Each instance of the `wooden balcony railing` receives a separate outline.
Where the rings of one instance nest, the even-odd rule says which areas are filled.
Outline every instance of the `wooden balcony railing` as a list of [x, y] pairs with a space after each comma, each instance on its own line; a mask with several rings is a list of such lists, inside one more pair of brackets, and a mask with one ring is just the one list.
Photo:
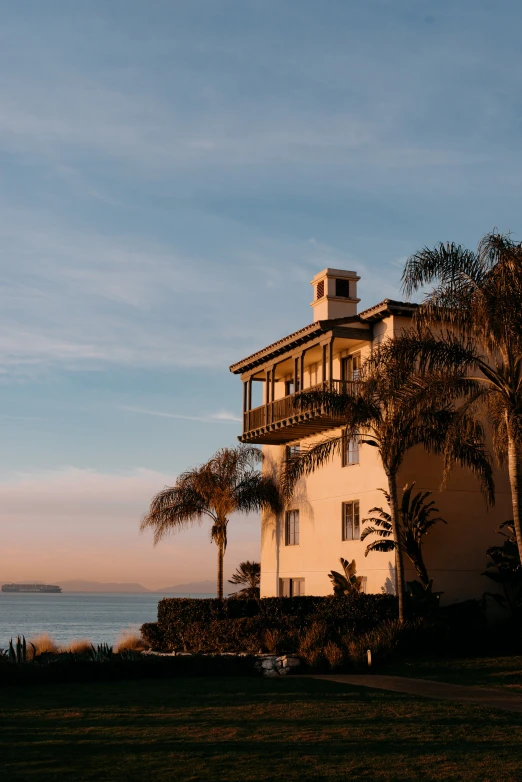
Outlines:
[[[268, 404], [264, 404], [244, 413], [243, 433], [251, 432], [266, 426], [283, 421], [299, 414], [300, 408], [295, 402], [297, 394], [291, 394]], [[331, 391], [335, 393], [356, 394], [360, 385], [359, 381], [330, 380], [304, 389], [303, 393], [322, 391]], [[306, 409], [310, 413], [321, 414], [321, 404], [316, 407]]]

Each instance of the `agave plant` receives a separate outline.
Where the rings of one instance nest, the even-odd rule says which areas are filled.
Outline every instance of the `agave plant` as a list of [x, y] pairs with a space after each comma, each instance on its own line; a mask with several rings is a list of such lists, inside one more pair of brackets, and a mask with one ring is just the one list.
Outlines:
[[96, 648], [93, 644], [88, 654], [90, 659], [94, 662], [107, 662], [113, 658], [113, 647], [105, 643], [96, 645]]
[[6, 655], [11, 663], [18, 664], [25, 663], [34, 658], [36, 654], [36, 648], [30, 641], [30, 646], [32, 646], [33, 652], [32, 658], [28, 658], [27, 649], [27, 644], [25, 636], [17, 636], [16, 642], [14, 643], [11, 637]]
[[[448, 523], [441, 517], [432, 515], [439, 512], [433, 500], [427, 501], [433, 492], [427, 491], [417, 493], [412, 499], [412, 492], [415, 486], [415, 482], [404, 487], [399, 508], [400, 523], [398, 528], [401, 541], [401, 547], [412, 563], [418, 575], [420, 582], [426, 591], [432, 591], [432, 582], [429, 578], [422, 554], [423, 538], [436, 523]], [[395, 551], [396, 542], [392, 537], [392, 526], [390, 514], [381, 507], [371, 508], [370, 513], [378, 513], [378, 517], [370, 517], [362, 520], [370, 525], [365, 528], [361, 535], [361, 541], [373, 534], [379, 536], [367, 545], [365, 556], [374, 551], [389, 552]], [[385, 490], [381, 489], [388, 503], [391, 501], [389, 495]]]
[[336, 596], [359, 594], [362, 592], [363, 576], [357, 576], [356, 564], [354, 559], [350, 562], [341, 556], [340, 561], [343, 569], [343, 573], [332, 570], [328, 575], [332, 582], [334, 594]]

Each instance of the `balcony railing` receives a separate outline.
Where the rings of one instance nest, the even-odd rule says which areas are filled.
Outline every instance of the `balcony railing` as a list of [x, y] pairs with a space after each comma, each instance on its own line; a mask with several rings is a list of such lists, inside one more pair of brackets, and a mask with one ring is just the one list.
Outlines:
[[[276, 428], [280, 430], [281, 426], [276, 427], [273, 425], [284, 425], [283, 422], [292, 427], [299, 424], [299, 420], [316, 421], [320, 428], [321, 421], [326, 425], [324, 428], [338, 424], [341, 420], [338, 416], [326, 415], [323, 405], [312, 406], [303, 411], [295, 402], [297, 394], [291, 394], [267, 404], [262, 405], [244, 413], [243, 431], [244, 435], [257, 432], [264, 429], [272, 431]], [[303, 393], [330, 391], [338, 393], [357, 394], [360, 385], [359, 381], [331, 380], [303, 389]], [[283, 439], [293, 439], [289, 432], [289, 437], [283, 437]]]

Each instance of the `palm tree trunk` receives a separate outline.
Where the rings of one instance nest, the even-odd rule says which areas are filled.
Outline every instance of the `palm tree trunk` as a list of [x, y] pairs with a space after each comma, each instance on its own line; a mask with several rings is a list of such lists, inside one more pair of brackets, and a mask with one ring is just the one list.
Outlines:
[[513, 518], [518, 548], [521, 559], [522, 561], [522, 533], [520, 513], [522, 505], [522, 479], [520, 458], [520, 454], [513, 430], [509, 420], [507, 420], [508, 458], [508, 471], [510, 483], [513, 512]]
[[390, 513], [392, 529], [392, 533], [395, 541], [395, 563], [396, 589], [398, 600], [398, 606], [399, 622], [404, 622], [404, 598], [405, 592], [404, 573], [403, 554], [399, 531], [400, 520], [397, 492], [397, 481], [396, 474], [392, 472], [387, 472], [388, 482], [388, 488], [390, 499]]
[[218, 599], [223, 600], [223, 582], [224, 580], [223, 575], [224, 553], [224, 547], [223, 542], [220, 541], [218, 544], [218, 560], [217, 583], [217, 595]]

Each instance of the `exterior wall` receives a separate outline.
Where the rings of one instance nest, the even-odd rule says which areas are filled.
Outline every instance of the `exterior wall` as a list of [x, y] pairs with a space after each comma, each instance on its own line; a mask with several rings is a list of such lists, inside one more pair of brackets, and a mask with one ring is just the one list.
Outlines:
[[[294, 500], [288, 508], [300, 510], [300, 543], [296, 546], [285, 546], [284, 514], [277, 518], [269, 514], [263, 514], [261, 541], [261, 596], [278, 595], [279, 580], [283, 578], [305, 578], [305, 594], [325, 595], [333, 593], [328, 571], [340, 568], [339, 558], [355, 559], [359, 575], [367, 576], [366, 592], [394, 591], [394, 575], [393, 554], [377, 553], [364, 556], [367, 541], [342, 541], [342, 503], [359, 499], [361, 524], [375, 505], [387, 508], [386, 501], [379, 489], [388, 487], [376, 448], [366, 445], [360, 445], [359, 464], [342, 467], [341, 456], [336, 456], [325, 466], [301, 482], [296, 488]], [[399, 486], [416, 481], [414, 492], [430, 489], [440, 514], [448, 523], [436, 525], [425, 538], [423, 552], [429, 575], [434, 579], [434, 589], [444, 592], [442, 600], [447, 603], [479, 596], [494, 585], [481, 575], [486, 563], [486, 549], [499, 540], [495, 532], [502, 521], [512, 518], [511, 501], [506, 471], [497, 471], [495, 478], [497, 499], [494, 508], [487, 509], [477, 479], [468, 471], [456, 467], [444, 491], [440, 491], [442, 472], [440, 459], [428, 456], [420, 445], [407, 454], [399, 479]], [[374, 343], [397, 334], [410, 323], [406, 318], [390, 317], [374, 325]], [[285, 454], [285, 446], [263, 446], [265, 470], [277, 471]], [[341, 354], [334, 351], [333, 376], [339, 379]], [[360, 350], [363, 359], [370, 353], [370, 343], [361, 343]], [[406, 580], [417, 576], [406, 559]], [[302, 440], [301, 445], [308, 445], [316, 441], [316, 437]], [[325, 433], [328, 437], [342, 434], [340, 429]]]
[[[305, 578], [305, 594], [324, 595], [333, 593], [328, 573], [331, 569], [340, 569], [339, 558], [355, 559], [359, 575], [367, 577], [366, 591], [375, 593], [383, 591], [394, 592], [394, 555], [377, 552], [364, 556], [367, 541], [342, 541], [342, 503], [359, 499], [361, 524], [374, 506], [388, 508], [380, 488], [387, 488], [387, 483], [376, 448], [362, 444], [359, 464], [342, 467], [340, 456], [336, 456], [325, 466], [298, 484], [293, 501], [288, 508], [300, 510], [300, 543], [296, 546], [285, 546], [284, 513], [278, 517], [265, 513], [262, 519], [261, 550], [261, 596], [277, 596], [280, 578]], [[440, 491], [442, 473], [440, 460], [426, 454], [422, 447], [417, 447], [408, 455], [400, 475], [399, 486], [416, 481], [414, 492], [431, 489], [439, 513], [448, 523], [436, 525], [424, 539], [424, 559], [435, 589], [444, 593], [442, 600], [446, 603], [481, 596], [485, 590], [492, 590], [492, 583], [481, 575], [486, 563], [486, 549], [497, 541], [496, 531], [502, 521], [512, 516], [509, 488], [505, 472], [496, 474], [497, 498], [494, 508], [487, 509], [475, 476], [466, 471], [456, 467], [444, 490]], [[264, 446], [265, 469], [278, 469], [284, 456], [285, 446]], [[406, 559], [406, 580], [417, 578], [415, 572]]]

